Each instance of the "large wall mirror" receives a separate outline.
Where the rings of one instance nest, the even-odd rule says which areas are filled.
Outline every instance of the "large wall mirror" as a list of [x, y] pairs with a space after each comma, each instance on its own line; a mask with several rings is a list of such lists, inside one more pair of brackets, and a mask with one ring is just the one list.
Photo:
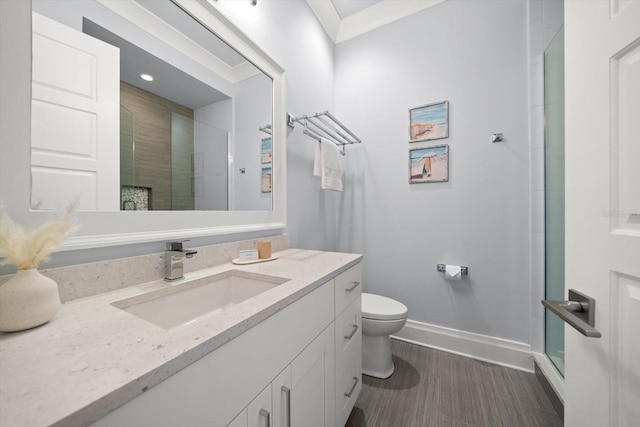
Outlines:
[[[32, 209], [56, 209], [74, 199], [79, 210], [272, 210], [271, 180], [272, 79], [173, 2], [153, 0], [134, 0], [137, 18], [94, 0], [32, 0], [32, 19], [31, 204]], [[136, 19], [156, 25], [150, 34]]]
[[[10, 210], [35, 223], [47, 211], [59, 209], [74, 203], [81, 221], [81, 233], [70, 242], [69, 249], [284, 227], [284, 121], [282, 69], [232, 24], [208, 1], [200, 0], [32, 0], [29, 12], [15, 2], [2, 6], [18, 20], [2, 31], [13, 40], [30, 37], [32, 62], [14, 52], [4, 52], [2, 60], [16, 63], [9, 71], [18, 79], [21, 65], [29, 65], [32, 78], [27, 92], [23, 84], [11, 89], [24, 103], [27, 94], [31, 114], [16, 123], [3, 111], [2, 124], [12, 122], [12, 129], [3, 132], [2, 154], [13, 153], [15, 161], [3, 161], [1, 195]], [[10, 140], [8, 134], [24, 132], [23, 124], [28, 124], [29, 148]]]

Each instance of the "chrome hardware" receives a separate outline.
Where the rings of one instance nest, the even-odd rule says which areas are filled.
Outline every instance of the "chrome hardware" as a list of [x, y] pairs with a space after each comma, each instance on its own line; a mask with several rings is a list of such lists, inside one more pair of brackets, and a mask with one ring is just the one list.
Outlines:
[[185, 250], [182, 243], [189, 240], [183, 240], [181, 241], [174, 241], [166, 242], [165, 259], [165, 281], [175, 281], [184, 278], [184, 267], [183, 258], [191, 258], [198, 252], [193, 250]]
[[[437, 264], [437, 272], [443, 273], [446, 272], [446, 265], [444, 264]], [[464, 266], [461, 266], [461, 275], [464, 276], [468, 275], [468, 267]]]
[[303, 126], [303, 133], [309, 136], [313, 139], [319, 142], [330, 142], [338, 146], [342, 155], [346, 155], [345, 148], [346, 145], [358, 144], [362, 142], [355, 134], [328, 111], [324, 111], [310, 115], [305, 115], [298, 117], [294, 117], [287, 113], [287, 125], [294, 128], [296, 122], [300, 122]]
[[282, 385], [281, 390], [281, 391], [285, 393], [286, 397], [286, 403], [287, 407], [286, 411], [287, 421], [287, 427], [291, 427], [291, 390], [287, 387]]
[[577, 291], [570, 289], [568, 293], [569, 300], [565, 301], [560, 301], [542, 300], [542, 304], [551, 311], [585, 336], [590, 337], [597, 338], [601, 337], [601, 333], [595, 329], [595, 299], [588, 296]]
[[267, 427], [271, 427], [271, 425], [270, 412], [264, 409], [260, 409], [259, 414], [260, 416], [264, 416], [265, 418], [265, 426]]
[[353, 329], [351, 333], [349, 335], [345, 335], [344, 338], [348, 340], [350, 340], [355, 335], [359, 328], [359, 326], [357, 325], [353, 325]]
[[495, 133], [491, 135], [493, 136], [492, 137], [491, 142], [494, 143], [498, 142], [502, 142], [504, 138], [503, 137], [503, 133]]
[[360, 282], [358, 281], [353, 281], [354, 285], [350, 288], [345, 289], [346, 292], [351, 292], [357, 288], [360, 284]]
[[353, 377], [354, 382], [349, 392], [345, 393], [346, 398], [347, 397], [351, 397], [359, 381], [359, 378], [355, 377]]
[[269, 135], [272, 135], [272, 127], [270, 124], [266, 124], [268, 125], [260, 126], [258, 130], [263, 132]]

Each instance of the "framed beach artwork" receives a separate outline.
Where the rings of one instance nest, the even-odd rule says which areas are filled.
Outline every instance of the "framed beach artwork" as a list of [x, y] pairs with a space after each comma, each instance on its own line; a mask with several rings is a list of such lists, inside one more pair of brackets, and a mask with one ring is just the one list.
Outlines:
[[265, 164], [266, 163], [271, 163], [272, 161], [272, 140], [269, 136], [269, 138], [265, 138], [261, 140], [261, 163]]
[[421, 148], [409, 149], [409, 174], [410, 176], [409, 183], [447, 182], [449, 178], [448, 166], [449, 148], [447, 144]]
[[271, 163], [262, 165], [261, 182], [261, 193], [272, 193], [272, 167]]
[[410, 142], [433, 140], [440, 139], [448, 137], [448, 101], [442, 101], [409, 109], [410, 125], [409, 123]]

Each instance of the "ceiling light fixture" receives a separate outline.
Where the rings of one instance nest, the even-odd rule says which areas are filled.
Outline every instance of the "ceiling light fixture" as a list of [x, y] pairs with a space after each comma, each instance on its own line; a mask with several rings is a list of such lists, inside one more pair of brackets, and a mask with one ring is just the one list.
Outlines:
[[251, 0], [251, 2], [252, 6], [256, 6], [257, 4], [257, 0]]
[[150, 82], [154, 80], [154, 77], [148, 74], [141, 74], [140, 77], [144, 80]]

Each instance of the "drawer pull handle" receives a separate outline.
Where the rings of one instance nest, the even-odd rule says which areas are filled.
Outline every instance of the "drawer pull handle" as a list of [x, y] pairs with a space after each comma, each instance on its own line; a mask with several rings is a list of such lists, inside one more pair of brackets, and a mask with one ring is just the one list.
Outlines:
[[351, 333], [349, 335], [345, 335], [344, 338], [348, 340], [350, 340], [355, 335], [359, 328], [359, 325], [353, 325], [353, 329]]
[[291, 390], [287, 387], [282, 385], [281, 390], [286, 396], [286, 403], [287, 427], [291, 427]]
[[345, 289], [346, 292], [351, 292], [357, 288], [360, 284], [360, 282], [358, 281], [354, 281], [353, 284], [354, 285], [350, 288]]
[[355, 377], [353, 377], [354, 382], [349, 392], [345, 393], [345, 396], [349, 398], [350, 397], [351, 397], [359, 381], [359, 378]]
[[265, 426], [267, 427], [271, 427], [270, 412], [264, 409], [260, 409], [259, 414], [260, 416], [264, 416], [265, 418]]

